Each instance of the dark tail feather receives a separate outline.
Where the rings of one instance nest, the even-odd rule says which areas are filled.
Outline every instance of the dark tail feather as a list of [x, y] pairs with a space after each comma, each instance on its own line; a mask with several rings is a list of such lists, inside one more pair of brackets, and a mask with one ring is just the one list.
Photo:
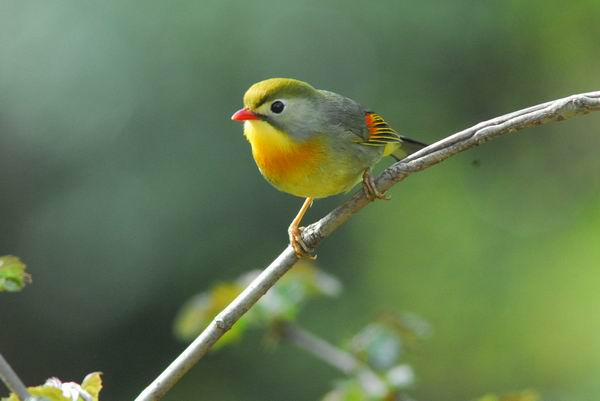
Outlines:
[[401, 146], [395, 151], [390, 155], [398, 161], [419, 150], [429, 145], [403, 136], [401, 137], [402, 141]]

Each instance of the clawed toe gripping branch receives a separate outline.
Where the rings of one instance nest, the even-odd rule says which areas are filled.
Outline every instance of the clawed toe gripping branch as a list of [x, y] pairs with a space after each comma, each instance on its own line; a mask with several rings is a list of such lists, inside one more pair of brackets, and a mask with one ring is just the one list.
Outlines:
[[[447, 137], [411, 155], [387, 168], [374, 182], [373, 189], [382, 194], [395, 184], [413, 173], [423, 170], [465, 150], [501, 136], [527, 128], [557, 121], [562, 121], [572, 117], [600, 110], [600, 90], [571, 96], [523, 109], [486, 121]], [[234, 301], [229, 304], [183, 352], [137, 397], [135, 401], [153, 401], [161, 399], [177, 381], [208, 352], [224, 333], [260, 299], [298, 260], [296, 253], [289, 245]], [[312, 250], [323, 240], [370, 202], [365, 191], [360, 190], [356, 194], [322, 218], [302, 231], [302, 242]]]

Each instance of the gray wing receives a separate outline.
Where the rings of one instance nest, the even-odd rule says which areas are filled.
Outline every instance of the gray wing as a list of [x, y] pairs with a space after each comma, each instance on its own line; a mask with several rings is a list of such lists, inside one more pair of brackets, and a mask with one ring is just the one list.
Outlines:
[[428, 145], [400, 135], [379, 115], [365, 108], [353, 100], [332, 92], [322, 90], [318, 91], [323, 95], [322, 110], [321, 132], [330, 132], [348, 138], [348, 143], [364, 145], [359, 147], [374, 150], [379, 148], [376, 152], [381, 154], [381, 149], [389, 144], [396, 143], [400, 145], [392, 156], [400, 159]]
[[323, 118], [321, 122], [325, 127], [324, 131], [335, 131], [343, 135], [347, 135], [352, 142], [363, 142], [368, 140], [369, 134], [365, 121], [365, 117], [367, 110], [361, 105], [353, 100], [333, 92], [320, 90], [324, 100], [321, 104], [321, 114]]

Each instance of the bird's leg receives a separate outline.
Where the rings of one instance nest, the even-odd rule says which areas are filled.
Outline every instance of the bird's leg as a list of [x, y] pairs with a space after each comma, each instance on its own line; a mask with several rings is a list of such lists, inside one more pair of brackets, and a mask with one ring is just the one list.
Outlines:
[[298, 257], [299, 258], [303, 258], [316, 259], [316, 256], [312, 255], [313, 250], [304, 242], [301, 236], [302, 232], [302, 228], [299, 226], [302, 219], [308, 209], [309, 209], [313, 202], [313, 198], [307, 197], [299, 212], [290, 225], [288, 229], [290, 244]]
[[367, 197], [370, 201], [374, 201], [375, 199], [390, 200], [392, 197], [381, 192], [376, 188], [369, 168], [368, 168], [363, 172], [362, 181], [363, 185], [363, 189]]

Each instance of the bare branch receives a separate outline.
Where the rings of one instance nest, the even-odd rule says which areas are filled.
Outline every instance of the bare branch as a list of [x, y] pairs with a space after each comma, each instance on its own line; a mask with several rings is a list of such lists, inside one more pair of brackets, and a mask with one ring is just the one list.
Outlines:
[[0, 353], [0, 378], [11, 392], [15, 393], [20, 400], [23, 401], [30, 399], [30, 396], [25, 386], [18, 376], [3, 356]]
[[[507, 114], [481, 123], [443, 139], [417, 152], [387, 168], [375, 181], [377, 187], [382, 193], [411, 174], [432, 166], [458, 153], [491, 140], [526, 128], [540, 125], [555, 121], [562, 121], [572, 117], [600, 110], [600, 91], [570, 96]], [[273, 286], [297, 261], [297, 257], [289, 245], [239, 296], [218, 315], [215, 319], [178, 358], [174, 360], [166, 370], [137, 397], [135, 401], [157, 401], [201, 358], [205, 355], [215, 342]], [[310, 247], [315, 247], [369, 202], [362, 190], [321, 219], [304, 230], [303, 239]]]
[[331, 344], [298, 326], [288, 322], [281, 322], [280, 326], [283, 338], [287, 340], [321, 360], [349, 375], [356, 375], [360, 383], [367, 392], [371, 395], [380, 397], [386, 395], [388, 386], [378, 375], [366, 365], [357, 359], [351, 354]]

